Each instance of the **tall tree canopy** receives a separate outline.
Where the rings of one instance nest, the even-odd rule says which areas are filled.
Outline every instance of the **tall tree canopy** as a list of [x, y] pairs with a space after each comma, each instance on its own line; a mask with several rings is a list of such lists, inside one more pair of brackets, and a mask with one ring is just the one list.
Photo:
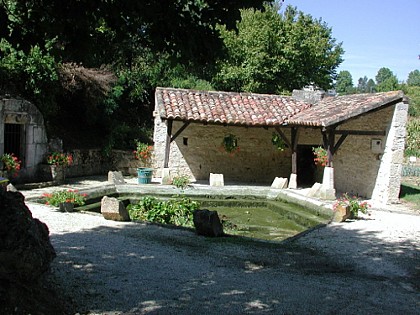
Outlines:
[[221, 32], [226, 48], [226, 55], [219, 62], [219, 70], [214, 80], [214, 85], [220, 90], [247, 91], [265, 93], [280, 93], [286, 90], [289, 91], [310, 84], [315, 84], [324, 88], [330, 87], [338, 66], [342, 60], [343, 49], [332, 36], [332, 30], [320, 20], [316, 20], [293, 7], [288, 6], [283, 13], [279, 13], [279, 5], [267, 5], [264, 11], [249, 9], [241, 11], [241, 20], [237, 25], [238, 32], [230, 30], [224, 26], [220, 26]]
[[337, 93], [342, 94], [350, 94], [354, 92], [352, 76], [349, 71], [345, 70], [342, 71], [341, 70], [337, 76], [336, 85], [335, 83]]
[[384, 67], [379, 69], [377, 74], [375, 78], [377, 84], [376, 88], [378, 92], [392, 91], [398, 89], [398, 80], [397, 78], [389, 68]]
[[22, 50], [29, 50], [32, 45], [43, 45], [45, 40], [57, 39], [56, 47], [64, 61], [82, 62], [88, 66], [99, 66], [103, 63], [113, 63], [118, 56], [128, 63], [137, 50], [146, 47], [159, 51], [167, 51], [186, 59], [203, 61], [214, 58], [214, 54], [222, 47], [218, 32], [215, 28], [216, 24], [223, 24], [232, 30], [240, 16], [239, 9], [253, 7], [262, 9], [263, 0], [227, 1], [199, 0], [163, 0], [159, 1], [149, 0], [96, 0], [72, 0], [64, 1], [42, 0], [1, 0], [0, 5], [0, 16], [7, 16], [7, 20], [0, 25], [0, 33], [7, 36], [12, 45], [20, 45]]
[[410, 72], [408, 76], [407, 83], [407, 85], [412, 86], [420, 86], [420, 71], [416, 69], [416, 70]]

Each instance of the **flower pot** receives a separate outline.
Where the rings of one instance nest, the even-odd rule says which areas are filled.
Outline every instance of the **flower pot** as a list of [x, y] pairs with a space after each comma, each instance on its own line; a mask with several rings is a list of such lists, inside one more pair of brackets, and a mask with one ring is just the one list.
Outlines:
[[350, 207], [348, 206], [342, 205], [338, 205], [335, 209], [332, 221], [337, 222], [343, 222], [349, 218], [351, 217]]
[[153, 171], [153, 169], [151, 168], [142, 167], [137, 169], [138, 177], [138, 183], [141, 184], [150, 184], [152, 179]]
[[53, 182], [57, 184], [63, 184], [65, 180], [65, 167], [64, 167], [60, 165], [50, 165], [51, 174]]
[[74, 204], [71, 202], [64, 202], [59, 204], [59, 208], [61, 212], [74, 212]]

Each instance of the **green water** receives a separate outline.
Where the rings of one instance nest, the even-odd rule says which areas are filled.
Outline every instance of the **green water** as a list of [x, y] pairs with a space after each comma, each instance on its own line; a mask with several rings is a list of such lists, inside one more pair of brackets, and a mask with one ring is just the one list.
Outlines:
[[224, 232], [231, 234], [255, 238], [269, 240], [280, 241], [304, 231], [307, 227], [300, 225], [296, 221], [289, 219], [283, 215], [266, 207], [252, 207], [248, 208], [236, 207], [221, 207], [208, 207], [208, 209], [217, 211], [220, 219], [225, 220], [236, 226], [234, 229], [228, 229]]

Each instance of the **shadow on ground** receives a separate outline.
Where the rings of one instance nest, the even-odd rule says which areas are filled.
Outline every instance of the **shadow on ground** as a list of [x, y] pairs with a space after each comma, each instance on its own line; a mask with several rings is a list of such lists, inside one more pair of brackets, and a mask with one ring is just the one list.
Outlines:
[[[317, 242], [298, 240], [282, 244], [255, 241], [237, 237], [209, 238], [199, 237], [189, 230], [168, 228], [149, 224], [128, 224], [117, 227], [101, 226], [76, 233], [54, 234], [51, 238], [58, 255], [52, 266], [57, 282], [66, 295], [74, 299], [77, 313], [91, 312], [102, 314], [262, 314], [266, 313], [287, 314], [317, 313], [364, 314], [374, 313], [389, 314], [403, 313], [415, 314], [418, 309], [419, 267], [418, 245], [407, 240], [386, 243], [375, 231], [347, 230], [337, 225], [331, 230], [332, 235], [339, 232], [340, 236]], [[308, 238], [316, 240], [325, 235], [322, 231], [314, 230]], [[328, 245], [335, 241], [346, 243]], [[336, 246], [343, 249], [337, 251]]]

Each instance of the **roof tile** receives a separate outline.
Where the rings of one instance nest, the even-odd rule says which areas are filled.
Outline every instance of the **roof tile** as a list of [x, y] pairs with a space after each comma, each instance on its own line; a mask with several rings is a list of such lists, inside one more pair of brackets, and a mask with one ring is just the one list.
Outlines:
[[156, 88], [156, 100], [161, 110], [160, 114], [163, 119], [169, 119], [207, 123], [255, 126], [273, 126], [285, 124], [315, 126], [329, 126], [396, 101], [402, 100], [403, 93], [398, 91], [370, 94], [359, 94], [325, 98], [313, 105], [300, 101], [288, 96], [246, 93], [210, 91], [202, 91], [168, 88]]

